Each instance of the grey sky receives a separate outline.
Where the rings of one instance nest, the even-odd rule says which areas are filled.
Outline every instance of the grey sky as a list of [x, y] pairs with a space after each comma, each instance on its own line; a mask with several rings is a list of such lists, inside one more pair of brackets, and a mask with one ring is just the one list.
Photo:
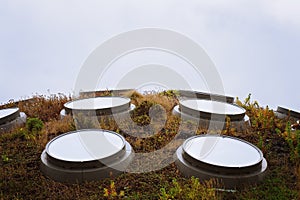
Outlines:
[[300, 73], [299, 63], [300, 43], [300, 3], [292, 0], [278, 0], [274, 1], [260, 0], [223, 1], [219, 0], [213, 2], [196, 0], [184, 1], [173, 0], [131, 1], [79, 1], [71, 0], [67, 1], [51, 0], [42, 1], [10, 0], [1, 0], [0, 6], [0, 102], [5, 102], [12, 98], [17, 99], [26, 97], [36, 93], [43, 94], [48, 94], [47, 89], [52, 93], [62, 92], [67, 94], [71, 93], [81, 66], [90, 53], [99, 45], [106, 40], [117, 34], [134, 29], [148, 27], [154, 27], [170, 29], [186, 35], [201, 45], [214, 62], [221, 76], [227, 94], [244, 98], [250, 93], [263, 105], [269, 105], [274, 108], [278, 105], [283, 105], [300, 111], [298, 85], [296, 81]]

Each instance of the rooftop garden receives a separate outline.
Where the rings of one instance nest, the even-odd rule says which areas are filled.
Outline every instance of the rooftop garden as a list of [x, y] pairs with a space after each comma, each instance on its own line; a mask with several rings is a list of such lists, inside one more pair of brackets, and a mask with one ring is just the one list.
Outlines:
[[[73, 118], [68, 116], [61, 120], [59, 114], [65, 103], [72, 99], [67, 96], [60, 94], [48, 96], [33, 96], [31, 99], [17, 102], [9, 102], [1, 106], [1, 108], [17, 107], [28, 116], [25, 126], [16, 127], [11, 131], [0, 134], [0, 199], [164, 199], [290, 199], [300, 199], [300, 131], [291, 130], [291, 124], [295, 123], [295, 119], [288, 116], [284, 119], [277, 118], [272, 110], [267, 107], [261, 107], [257, 101], [252, 101], [250, 95], [243, 101], [236, 98], [235, 103], [246, 109], [246, 114], [250, 117], [251, 124], [247, 129], [239, 130], [227, 120], [225, 130], [216, 130], [216, 133], [244, 139], [260, 148], [268, 162], [268, 172], [264, 180], [256, 185], [249, 185], [236, 190], [223, 190], [222, 184], [215, 180], [202, 181], [194, 177], [190, 178], [184, 178], [174, 163], [160, 170], [146, 173], [125, 173], [117, 177], [111, 177], [103, 180], [73, 184], [62, 183], [54, 181], [44, 176], [39, 169], [40, 163], [40, 156], [46, 145], [51, 139], [59, 135], [76, 129]], [[151, 93], [143, 95], [136, 92], [125, 94], [137, 108], [131, 112], [131, 118], [140, 126], [150, 124], [149, 108], [155, 105], [160, 105], [166, 110], [167, 116], [165, 127], [156, 134], [147, 138], [137, 138], [129, 135], [122, 131], [114, 121], [102, 119], [99, 124], [99, 128], [115, 131], [124, 136], [127, 141], [131, 144], [135, 152], [151, 152], [162, 148], [174, 138], [180, 125], [188, 132], [194, 124], [190, 122], [181, 124], [180, 118], [172, 114], [172, 109], [178, 102], [176, 91], [168, 91], [160, 93]], [[194, 135], [207, 133], [207, 129], [200, 125]], [[96, 95], [112, 95], [108, 91]], [[79, 125], [84, 127], [89, 125], [84, 123]]]

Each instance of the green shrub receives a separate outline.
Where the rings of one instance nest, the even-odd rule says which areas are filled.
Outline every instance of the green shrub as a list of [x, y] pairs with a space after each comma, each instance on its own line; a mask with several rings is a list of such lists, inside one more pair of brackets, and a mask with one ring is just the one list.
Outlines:
[[44, 126], [44, 123], [38, 118], [28, 118], [28, 120], [26, 122], [26, 130], [22, 129], [20, 131], [22, 132], [26, 139], [35, 139], [36, 136], [40, 133]]
[[30, 132], [32, 132], [37, 133], [41, 131], [44, 125], [42, 121], [43, 120], [41, 120], [38, 118], [28, 118], [28, 119], [26, 123], [26, 129]]

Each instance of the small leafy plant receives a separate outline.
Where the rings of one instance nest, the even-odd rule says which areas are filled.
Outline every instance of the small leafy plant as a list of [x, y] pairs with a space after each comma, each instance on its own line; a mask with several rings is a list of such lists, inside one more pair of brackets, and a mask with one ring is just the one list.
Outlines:
[[199, 179], [194, 177], [192, 177], [189, 183], [182, 185], [175, 179], [172, 180], [172, 185], [169, 189], [163, 188], [160, 189], [161, 194], [160, 195], [160, 200], [179, 199], [209, 199], [218, 199], [220, 198], [217, 194], [215, 189], [213, 187], [214, 183], [212, 179], [203, 183], [200, 183]]
[[251, 124], [254, 129], [258, 131], [264, 132], [269, 131], [275, 132], [275, 129], [281, 124], [277, 121], [279, 121], [275, 116], [274, 111], [270, 110], [268, 106], [265, 108], [260, 107], [257, 101], [252, 102], [250, 101], [251, 97], [250, 93], [247, 98], [242, 103], [237, 97], [236, 104], [246, 109], [247, 113], [249, 116], [251, 120]]
[[41, 120], [38, 118], [29, 118], [26, 123], [26, 127], [29, 132], [32, 132], [37, 133], [41, 131], [44, 125], [42, 121], [43, 120]]
[[118, 199], [125, 196], [125, 193], [122, 189], [119, 193], [116, 191], [115, 182], [113, 181], [110, 182], [110, 187], [108, 188], [104, 188], [103, 191], [103, 196], [106, 197], [108, 198], [106, 199]]
[[4, 154], [1, 156], [3, 163], [5, 163], [9, 162], [10, 159], [9, 158], [6, 154]]
[[44, 123], [38, 118], [28, 118], [28, 119], [26, 123], [26, 129], [20, 129], [21, 133], [22, 132], [26, 139], [35, 139], [38, 134], [40, 134], [40, 133], [44, 126]]
[[290, 157], [291, 161], [298, 162], [299, 162], [300, 156], [300, 130], [291, 131], [291, 123], [289, 122], [287, 122], [286, 126], [285, 131], [283, 134], [284, 137], [286, 141], [287, 142], [290, 149]]

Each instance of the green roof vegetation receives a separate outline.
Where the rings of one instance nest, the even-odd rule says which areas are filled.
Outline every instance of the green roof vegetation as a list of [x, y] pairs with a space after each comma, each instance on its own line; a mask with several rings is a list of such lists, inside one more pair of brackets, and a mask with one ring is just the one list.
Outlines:
[[[9, 102], [0, 108], [19, 107], [21, 112], [25, 112], [28, 116], [26, 125], [15, 128], [9, 132], [0, 134], [0, 199], [164, 199], [290, 199], [300, 199], [300, 131], [294, 131], [289, 127], [296, 121], [288, 116], [284, 119], [277, 118], [272, 110], [260, 107], [256, 101], [252, 102], [249, 95], [243, 102], [238, 99], [234, 102], [247, 110], [246, 114], [250, 117], [251, 125], [245, 130], [239, 131], [227, 121], [225, 130], [215, 130], [221, 134], [237, 137], [252, 143], [261, 149], [268, 162], [268, 172], [265, 180], [256, 185], [247, 186], [235, 191], [228, 191], [220, 190], [222, 184], [215, 180], [210, 180], [203, 182], [196, 178], [184, 178], [174, 163], [158, 171], [143, 173], [125, 173], [119, 176], [97, 181], [87, 182], [79, 184], [67, 184], [54, 181], [44, 176], [39, 170], [40, 156], [46, 145], [52, 138], [66, 132], [75, 130], [76, 126], [72, 117], [68, 116], [61, 120], [59, 114], [65, 103], [72, 99], [64, 95], [59, 94], [48, 97], [44, 96], [34, 96], [29, 100], [17, 102]], [[193, 123], [180, 124], [180, 118], [172, 114], [172, 109], [178, 102], [175, 91], [169, 91], [161, 93], [151, 93], [143, 95], [136, 92], [126, 94], [137, 107], [131, 114], [131, 118], [140, 126], [150, 124], [149, 107], [159, 104], [167, 111], [167, 120], [163, 129], [153, 136], [145, 138], [138, 138], [128, 135], [119, 128], [114, 120], [104, 118], [100, 119], [99, 128], [115, 131], [124, 136], [132, 146], [135, 152], [151, 152], [162, 148], [176, 136], [179, 125], [188, 131]], [[205, 134], [208, 130], [200, 125], [194, 134]], [[88, 125], [83, 122], [79, 125], [83, 127]], [[111, 95], [106, 92], [102, 95]]]

